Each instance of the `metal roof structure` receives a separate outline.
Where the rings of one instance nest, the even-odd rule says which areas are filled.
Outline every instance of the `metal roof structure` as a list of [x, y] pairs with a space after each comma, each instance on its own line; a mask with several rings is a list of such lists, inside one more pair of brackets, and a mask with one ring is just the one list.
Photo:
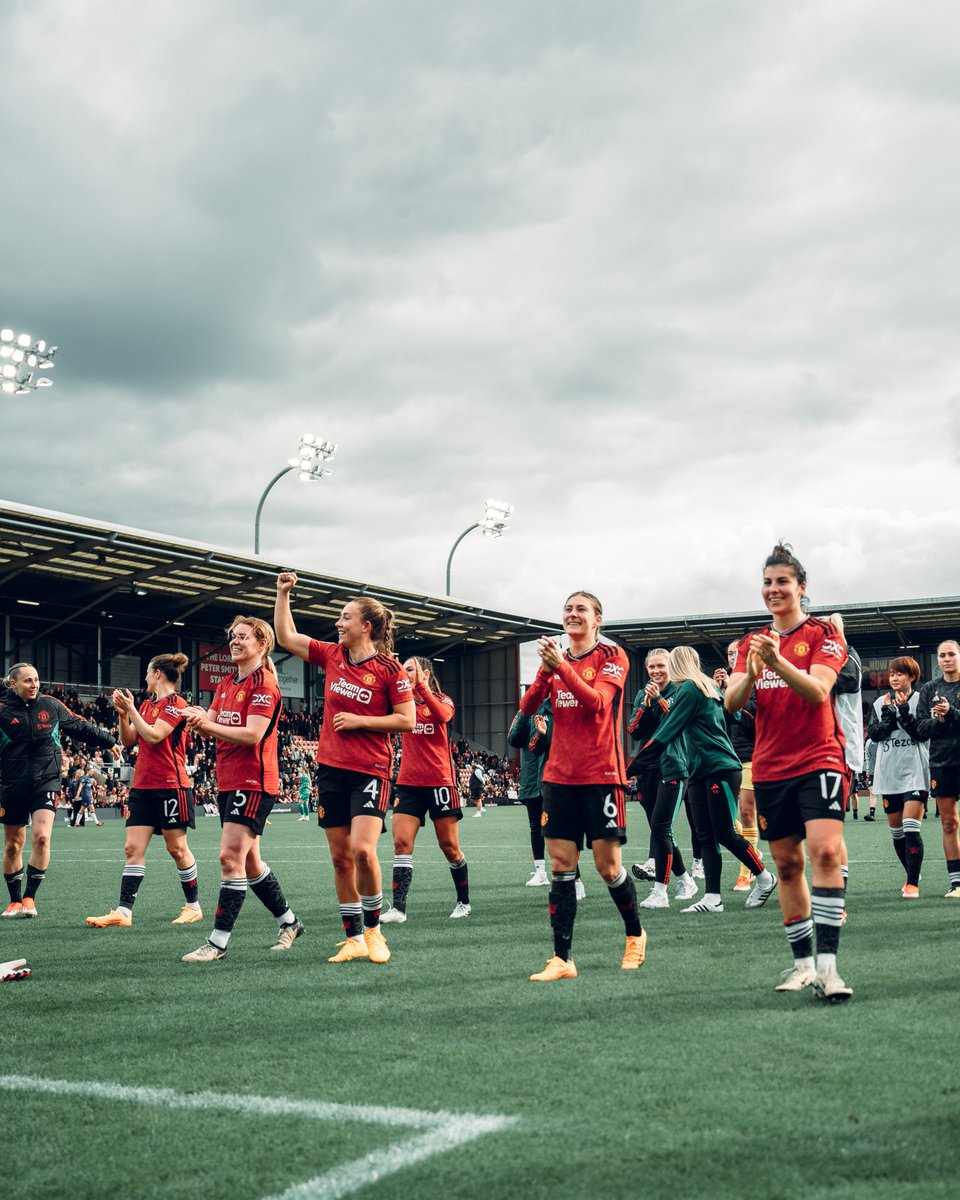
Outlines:
[[[847, 639], [862, 651], [876, 647], [913, 650], [941, 639], [960, 635], [960, 597], [951, 597], [856, 603], [829, 607], [811, 606], [812, 615], [825, 617], [834, 611], [842, 615]], [[669, 648], [679, 645], [712, 646], [723, 660], [728, 642], [764, 624], [768, 618], [760, 607], [753, 611], [718, 614], [702, 614], [652, 619], [646, 618], [604, 622], [604, 633], [628, 649], [637, 652], [657, 646]]]
[[[129, 653], [172, 628], [185, 625], [215, 641], [221, 640], [224, 626], [238, 612], [269, 613], [273, 609], [276, 573], [285, 566], [205, 544], [0, 500], [0, 611], [30, 614], [33, 638], [46, 638], [67, 626], [111, 618], [113, 654]], [[301, 571], [294, 599], [295, 616], [313, 636], [334, 640], [333, 624], [347, 598], [360, 594], [372, 595], [395, 611], [397, 653], [434, 655], [510, 646], [558, 631], [557, 622], [482, 609], [445, 598], [404, 592], [379, 585]], [[960, 596], [814, 606], [817, 616], [838, 610], [844, 617], [848, 637], [861, 651], [924, 648], [960, 632]], [[605, 621], [604, 633], [635, 654], [655, 646], [693, 645], [713, 648], [722, 660], [726, 643], [765, 621], [760, 605], [753, 611]]]
[[[224, 625], [239, 612], [270, 613], [274, 606], [276, 573], [290, 566], [244, 556], [212, 546], [0, 500], [0, 607], [10, 613], [13, 605], [27, 606], [36, 624], [35, 638], [45, 638], [69, 624], [109, 615], [115, 628], [124, 627], [129, 637], [115, 652], [127, 653], [172, 627], [187, 623], [221, 639]], [[379, 585], [298, 571], [299, 582], [294, 597], [295, 615], [315, 637], [334, 640], [333, 626], [345, 602], [354, 595], [370, 595], [394, 610], [397, 653], [434, 655], [460, 647], [464, 650], [512, 645], [556, 630], [556, 623], [478, 608], [444, 598], [403, 592]]]

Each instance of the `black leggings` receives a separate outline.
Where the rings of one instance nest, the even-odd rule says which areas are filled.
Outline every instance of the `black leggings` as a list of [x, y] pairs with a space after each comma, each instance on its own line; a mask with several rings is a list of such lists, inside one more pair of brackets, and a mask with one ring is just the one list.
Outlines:
[[542, 797], [538, 796], [523, 800], [528, 817], [532, 855], [535, 860], [543, 860], [545, 856], [545, 844], [542, 832], [542, 814], [543, 810]]
[[688, 793], [694, 818], [700, 835], [705, 878], [705, 893], [719, 894], [722, 869], [720, 846], [724, 847], [756, 877], [763, 871], [763, 863], [756, 851], [736, 830], [734, 824], [736, 817], [742, 772], [736, 769], [711, 774], [701, 779], [690, 781]]
[[668, 781], [660, 780], [656, 792], [655, 799], [650, 816], [652, 838], [651, 845], [655, 862], [655, 878], [657, 882], [665, 884], [669, 881], [671, 871], [678, 876], [685, 874], [686, 870], [682, 855], [673, 838], [673, 822], [680, 807], [685, 789], [685, 781], [680, 780]]

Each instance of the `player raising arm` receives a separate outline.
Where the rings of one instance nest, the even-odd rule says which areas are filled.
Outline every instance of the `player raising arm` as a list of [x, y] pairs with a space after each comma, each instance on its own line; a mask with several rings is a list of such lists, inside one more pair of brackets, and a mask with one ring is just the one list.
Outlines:
[[470, 916], [468, 865], [459, 845], [458, 823], [462, 817], [462, 809], [449, 742], [448, 727], [455, 711], [452, 699], [443, 693], [430, 661], [422, 657], [412, 657], [404, 663], [404, 669], [411, 683], [417, 718], [414, 730], [403, 734], [401, 762], [397, 779], [392, 821], [394, 856], [392, 888], [394, 906], [381, 917], [384, 922], [405, 922], [408, 893], [413, 877], [413, 853], [416, 836], [429, 814], [438, 844], [450, 867], [457, 900], [450, 918], [459, 919]]
[[413, 731], [416, 721], [411, 682], [393, 653], [392, 612], [371, 597], [358, 597], [346, 603], [336, 624], [338, 643], [322, 643], [296, 631], [289, 596], [297, 581], [295, 573], [285, 571], [278, 576], [275, 621], [279, 643], [298, 656], [324, 669], [324, 714], [317, 755], [318, 820], [328, 839], [345, 939], [329, 961], [340, 963], [361, 958], [377, 963], [387, 963], [391, 954], [381, 931], [382, 879], [376, 848], [389, 804], [393, 757], [390, 733]]

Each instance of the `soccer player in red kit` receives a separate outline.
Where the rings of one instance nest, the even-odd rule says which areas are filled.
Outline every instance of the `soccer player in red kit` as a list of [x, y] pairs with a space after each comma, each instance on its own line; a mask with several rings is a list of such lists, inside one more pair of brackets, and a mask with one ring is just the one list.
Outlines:
[[329, 961], [340, 963], [362, 958], [377, 964], [389, 962], [390, 952], [380, 928], [382, 904], [382, 878], [376, 850], [389, 802], [393, 760], [391, 733], [413, 731], [416, 720], [411, 682], [392, 652], [392, 612], [371, 597], [357, 597], [346, 603], [336, 624], [338, 643], [323, 643], [298, 632], [291, 613], [290, 594], [297, 581], [295, 573], [285, 571], [278, 576], [275, 622], [280, 645], [324, 670], [324, 708], [317, 757], [318, 820], [328, 839], [345, 938]]
[[260, 839], [279, 790], [277, 727], [283, 703], [270, 654], [276, 641], [270, 625], [259, 618], [239, 616], [229, 626], [229, 651], [236, 670], [219, 683], [209, 710], [190, 706], [184, 711], [192, 732], [216, 738], [217, 800], [222, 828], [220, 852], [221, 884], [213, 931], [202, 947], [182, 957], [185, 962], [209, 962], [226, 956], [228, 941], [249, 888], [279, 921], [278, 941], [270, 949], [286, 952], [305, 929], [286, 902], [278, 879], [260, 857]]
[[128, 748], [139, 742], [126, 826], [125, 859], [117, 907], [103, 916], [86, 918], [87, 925], [98, 928], [132, 926], [132, 910], [145, 873], [145, 857], [152, 835], [160, 833], [177, 868], [186, 902], [172, 924], [192, 924], [204, 919], [198, 900], [197, 864], [186, 840], [186, 829], [195, 827], [193, 790], [185, 766], [187, 728], [184, 710], [189, 706], [177, 690], [188, 659], [183, 653], [155, 655], [148, 665], [145, 680], [146, 689], [152, 695], [137, 709], [131, 692], [118, 689], [113, 692], [113, 704], [120, 717], [120, 734], [123, 745]]
[[[765, 562], [761, 594], [773, 620], [766, 628], [742, 638], [723, 701], [730, 712], [739, 711], [755, 693], [756, 736], [753, 760], [753, 779], [761, 837], [769, 843], [779, 874], [779, 900], [795, 963], [775, 990], [796, 992], [812, 984], [819, 998], [833, 1002], [847, 1001], [853, 992], [837, 974], [836, 957], [844, 909], [844, 892], [842, 871], [843, 823], [849, 786], [843, 737], [830, 693], [848, 654], [842, 637], [833, 625], [805, 614], [800, 603], [806, 589], [806, 573], [788, 545], [778, 544]], [[812, 900], [804, 874], [804, 841], [811, 857], [813, 875]], [[816, 961], [813, 956], [814, 933], [816, 937]]]
[[380, 918], [385, 922], [405, 922], [407, 897], [413, 874], [413, 850], [416, 836], [429, 814], [441, 850], [449, 863], [457, 897], [451, 918], [459, 919], [470, 915], [468, 865], [459, 845], [458, 824], [462, 817], [462, 809], [449, 742], [448, 727], [455, 711], [452, 699], [443, 693], [427, 658], [413, 657], [403, 664], [411, 683], [416, 709], [416, 723], [413, 730], [403, 734], [401, 759], [393, 808], [392, 829], [394, 843], [393, 906]]
[[536, 644], [542, 667], [521, 700], [521, 712], [531, 717], [549, 696], [554, 718], [553, 737], [543, 777], [544, 833], [554, 878], [548, 900], [555, 952], [543, 970], [529, 978], [541, 982], [577, 978], [571, 952], [576, 906], [575, 881], [578, 855], [585, 842], [592, 850], [595, 863], [624, 921], [627, 943], [620, 966], [624, 969], [638, 969], [644, 962], [647, 936], [639, 921], [635, 887], [621, 863], [621, 845], [626, 842], [624, 789], [626, 781], [619, 727], [628, 660], [622, 648], [598, 640], [603, 615], [601, 603], [591, 592], [575, 592], [568, 597], [563, 609], [563, 629], [569, 640], [569, 649], [562, 653], [556, 639], [544, 636]]

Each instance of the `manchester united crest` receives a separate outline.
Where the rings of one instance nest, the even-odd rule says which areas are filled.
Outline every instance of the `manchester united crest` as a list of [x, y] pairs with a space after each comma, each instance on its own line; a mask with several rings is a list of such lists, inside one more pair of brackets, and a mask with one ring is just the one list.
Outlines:
[[373, 685], [376, 681], [375, 675], [368, 673], [363, 676], [363, 682], [368, 685]]
[[805, 642], [799, 642], [794, 649], [795, 654], [799, 657], [803, 657], [809, 654], [810, 646]]
[[597, 673], [593, 667], [588, 667], [582, 672], [582, 677], [587, 680], [591, 680], [595, 678]]

